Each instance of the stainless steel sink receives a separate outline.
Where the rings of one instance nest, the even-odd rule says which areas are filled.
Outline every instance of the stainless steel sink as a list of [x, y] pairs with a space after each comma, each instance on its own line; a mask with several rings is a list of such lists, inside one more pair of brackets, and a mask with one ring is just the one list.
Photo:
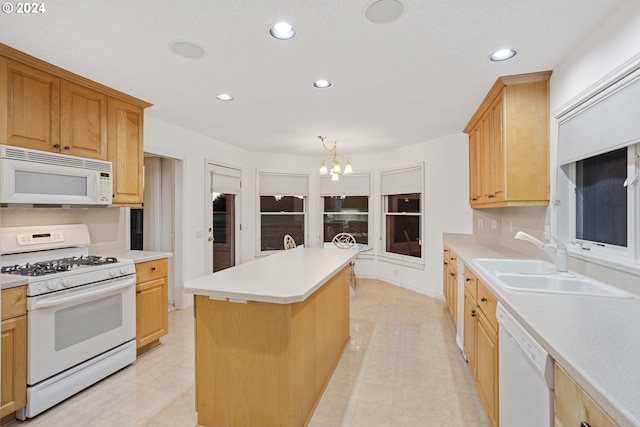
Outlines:
[[633, 298], [632, 294], [601, 282], [571, 272], [565, 273], [556, 272], [554, 265], [545, 261], [532, 259], [475, 258], [474, 262], [483, 269], [497, 278], [499, 285], [506, 289], [514, 291], [580, 295], [623, 298]]
[[622, 298], [631, 298], [632, 295], [624, 291], [595, 280], [582, 276], [568, 277], [559, 274], [545, 275], [505, 274], [500, 273], [496, 275], [502, 286], [508, 289], [519, 291], [550, 293], [581, 295]]
[[512, 259], [490, 258], [475, 258], [474, 260], [477, 264], [488, 272], [494, 274], [501, 273], [532, 274], [549, 274], [555, 272], [555, 266], [552, 264], [541, 260], [533, 259]]

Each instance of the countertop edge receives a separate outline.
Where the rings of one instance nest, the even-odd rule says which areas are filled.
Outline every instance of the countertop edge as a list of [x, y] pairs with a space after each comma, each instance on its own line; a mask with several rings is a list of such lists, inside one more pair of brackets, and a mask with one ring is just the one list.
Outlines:
[[[599, 387], [594, 379], [586, 373], [589, 367], [579, 367], [577, 363], [550, 342], [528, 322], [521, 316], [517, 307], [504, 298], [504, 290], [499, 289], [495, 277], [486, 273], [484, 269], [477, 267], [473, 259], [480, 257], [525, 258], [534, 258], [489, 242], [478, 241], [471, 235], [466, 235], [450, 233], [443, 233], [443, 243], [448, 246], [477, 277], [487, 286], [497, 299], [545, 349], [558, 364], [563, 367], [580, 386], [618, 423], [622, 426], [640, 426], [640, 419], [618, 403], [607, 391]], [[478, 252], [483, 252], [480, 256]], [[495, 251], [500, 248], [499, 252]]]

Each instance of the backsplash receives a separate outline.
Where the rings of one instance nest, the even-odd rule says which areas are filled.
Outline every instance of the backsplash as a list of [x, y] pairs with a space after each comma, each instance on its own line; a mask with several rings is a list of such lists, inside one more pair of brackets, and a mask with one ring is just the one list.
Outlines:
[[78, 224], [83, 223], [88, 225], [92, 245], [114, 243], [123, 247], [126, 236], [125, 223], [125, 208], [72, 208], [68, 209], [60, 208], [0, 208], [0, 227], [9, 227], [39, 225]]
[[[548, 256], [544, 252], [528, 242], [517, 240], [513, 237], [517, 231], [523, 231], [543, 241], [549, 241], [545, 237], [545, 228], [549, 223], [549, 209], [545, 207], [527, 207], [511, 208], [483, 209], [473, 209], [473, 231], [474, 235], [492, 239], [504, 246], [528, 256], [549, 260]], [[623, 271], [621, 269], [583, 260], [569, 256], [569, 269], [576, 272], [613, 285], [632, 293], [640, 294], [639, 278], [637, 274]], [[496, 221], [495, 228], [492, 228], [492, 221]], [[482, 223], [482, 228], [478, 225]]]

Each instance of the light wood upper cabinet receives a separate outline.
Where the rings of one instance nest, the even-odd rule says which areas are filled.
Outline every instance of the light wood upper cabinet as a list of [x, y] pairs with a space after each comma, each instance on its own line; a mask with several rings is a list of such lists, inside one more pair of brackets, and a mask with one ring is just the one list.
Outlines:
[[0, 134], [0, 144], [4, 144], [95, 159], [111, 161], [113, 170], [113, 205], [140, 206], [143, 201], [143, 125], [144, 109], [151, 104], [82, 77], [4, 45], [0, 44]]
[[497, 80], [463, 131], [469, 135], [470, 188], [469, 196], [472, 208], [484, 208], [514, 206], [547, 206], [549, 201], [549, 81], [551, 71], [502, 77]]
[[60, 125], [60, 79], [50, 74], [24, 64], [0, 56], [0, 103], [2, 107], [0, 111], [0, 144], [19, 146], [26, 148], [55, 152], [59, 151]]
[[114, 175], [113, 188], [114, 195], [112, 204], [139, 205], [143, 202], [143, 166], [144, 158], [143, 135], [143, 108], [114, 98], [109, 98], [108, 107], [108, 160], [112, 162]]
[[60, 152], [72, 155], [103, 160], [107, 160], [107, 106], [108, 96], [92, 89], [62, 80], [61, 89], [61, 119]]

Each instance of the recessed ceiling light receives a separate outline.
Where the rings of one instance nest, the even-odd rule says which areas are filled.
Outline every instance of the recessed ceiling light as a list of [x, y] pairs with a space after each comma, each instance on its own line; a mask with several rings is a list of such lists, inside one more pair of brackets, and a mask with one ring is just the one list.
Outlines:
[[488, 57], [492, 61], [503, 61], [509, 59], [513, 57], [517, 54], [517, 50], [512, 48], [507, 48], [509, 49], [502, 49], [495, 52]]
[[397, 0], [377, 0], [370, 4], [365, 11], [365, 17], [371, 22], [377, 24], [384, 24], [392, 22], [399, 18], [404, 13], [404, 4]]
[[270, 27], [270, 35], [277, 39], [284, 40], [293, 38], [296, 34], [295, 28], [291, 25], [285, 22], [280, 22], [275, 24]]
[[168, 45], [173, 52], [182, 57], [192, 59], [202, 58], [205, 54], [205, 50], [200, 46], [194, 42], [181, 40], [176, 40], [178, 41], [173, 41]]
[[317, 88], [329, 88], [333, 86], [333, 85], [330, 81], [326, 80], [317, 80], [317, 81], [313, 83], [313, 86]]
[[234, 99], [230, 94], [225, 93], [221, 93], [217, 95], [216, 98], [221, 101], [230, 101]]

